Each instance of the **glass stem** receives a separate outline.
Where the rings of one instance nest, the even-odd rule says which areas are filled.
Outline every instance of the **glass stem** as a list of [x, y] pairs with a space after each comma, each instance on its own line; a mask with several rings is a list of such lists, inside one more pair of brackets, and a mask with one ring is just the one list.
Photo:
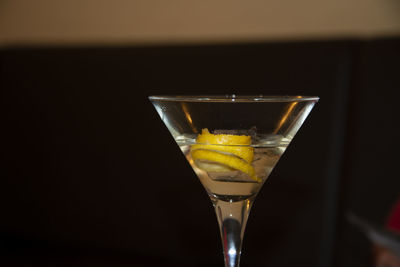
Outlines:
[[253, 203], [254, 197], [249, 199], [233, 202], [229, 202], [218, 200], [213, 201], [214, 206], [218, 221], [222, 240], [223, 250], [225, 263], [225, 267], [239, 267], [242, 243], [243, 238], [246, 224], [251, 207]]

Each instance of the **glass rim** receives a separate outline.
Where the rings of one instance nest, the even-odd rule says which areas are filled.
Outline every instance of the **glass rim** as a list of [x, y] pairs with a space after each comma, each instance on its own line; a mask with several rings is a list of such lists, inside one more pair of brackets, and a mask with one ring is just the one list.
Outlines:
[[149, 100], [161, 101], [182, 102], [225, 102], [229, 103], [236, 102], [294, 102], [313, 101], [317, 102], [320, 98], [318, 96], [286, 95], [270, 95], [266, 96], [262, 95], [238, 95], [233, 94], [229, 95], [168, 95], [158, 95], [148, 96]]

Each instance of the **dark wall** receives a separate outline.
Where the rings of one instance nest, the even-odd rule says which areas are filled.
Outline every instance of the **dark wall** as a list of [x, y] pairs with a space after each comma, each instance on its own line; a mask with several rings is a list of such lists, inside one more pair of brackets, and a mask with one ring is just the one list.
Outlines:
[[151, 265], [222, 266], [222, 253], [217, 224], [209, 199], [147, 99], [152, 94], [270, 94], [318, 95], [321, 99], [284, 155], [257, 199], [248, 223], [244, 244], [242, 266], [365, 266], [370, 263], [368, 241], [357, 228], [349, 224], [345, 214], [350, 211], [382, 224], [388, 207], [398, 194], [399, 182], [395, 167], [398, 144], [396, 130], [397, 114], [395, 93], [400, 84], [398, 67], [400, 39], [366, 41], [354, 40], [189, 46], [50, 48], [8, 48], [0, 51], [0, 72], [2, 139], [0, 196], [1, 200], [0, 241], [2, 261], [15, 264], [56, 263], [68, 266], [92, 263], [102, 266], [146, 266]]
[[[337, 241], [337, 254], [342, 255], [338, 260], [339, 266], [345, 266], [345, 263], [352, 262], [351, 267], [363, 260], [368, 264], [369, 258], [370, 244], [365, 236], [346, 220], [347, 213], [354, 213], [369, 223], [382, 229], [395, 202], [400, 196], [400, 177], [397, 170], [399, 145], [398, 123], [400, 113], [398, 109], [398, 93], [400, 86], [400, 40], [378, 40], [361, 43], [356, 56], [350, 95], [350, 102], [348, 116], [348, 125], [345, 154], [343, 159], [344, 165], [340, 199], [341, 212], [338, 227], [341, 234]], [[398, 242], [400, 242], [400, 237], [397, 236]]]

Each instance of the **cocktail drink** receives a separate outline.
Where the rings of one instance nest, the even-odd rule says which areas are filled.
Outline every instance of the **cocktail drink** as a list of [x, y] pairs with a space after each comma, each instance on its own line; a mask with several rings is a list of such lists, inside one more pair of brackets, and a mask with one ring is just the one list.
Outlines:
[[291, 141], [317, 101], [319, 97], [291, 96], [246, 96], [240, 97], [233, 95], [227, 96], [149, 96], [158, 113], [182, 151], [207, 192], [214, 206], [220, 228], [226, 267], [238, 267], [244, 230], [251, 207], [257, 194]]

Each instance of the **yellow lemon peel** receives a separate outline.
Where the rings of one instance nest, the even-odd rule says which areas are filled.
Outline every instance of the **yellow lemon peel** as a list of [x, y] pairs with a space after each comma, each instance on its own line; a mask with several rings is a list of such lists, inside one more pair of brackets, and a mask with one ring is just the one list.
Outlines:
[[[192, 145], [191, 152], [192, 159], [195, 161], [197, 166], [207, 171], [220, 171], [218, 172], [228, 171], [235, 169], [240, 171], [250, 176], [254, 180], [261, 183], [261, 179], [256, 176], [254, 169], [251, 163], [254, 157], [254, 149], [247, 145], [251, 145], [251, 137], [243, 135], [215, 134], [211, 134], [207, 129], [203, 129], [201, 134], [197, 137], [196, 142], [197, 144]], [[218, 163], [218, 166], [212, 163]]]
[[206, 150], [219, 152], [223, 152], [227, 153], [232, 154], [244, 160], [245, 162], [250, 163], [253, 161], [254, 155], [254, 150], [252, 147], [248, 147], [221, 145], [212, 145], [198, 144], [194, 144], [196, 145], [192, 145], [192, 151], [199, 150]]
[[203, 129], [202, 128], [202, 133], [197, 137], [196, 141], [197, 143], [210, 144], [216, 144], [235, 145], [250, 145], [251, 143], [251, 136], [240, 135], [220, 134], [211, 134], [207, 128]]

